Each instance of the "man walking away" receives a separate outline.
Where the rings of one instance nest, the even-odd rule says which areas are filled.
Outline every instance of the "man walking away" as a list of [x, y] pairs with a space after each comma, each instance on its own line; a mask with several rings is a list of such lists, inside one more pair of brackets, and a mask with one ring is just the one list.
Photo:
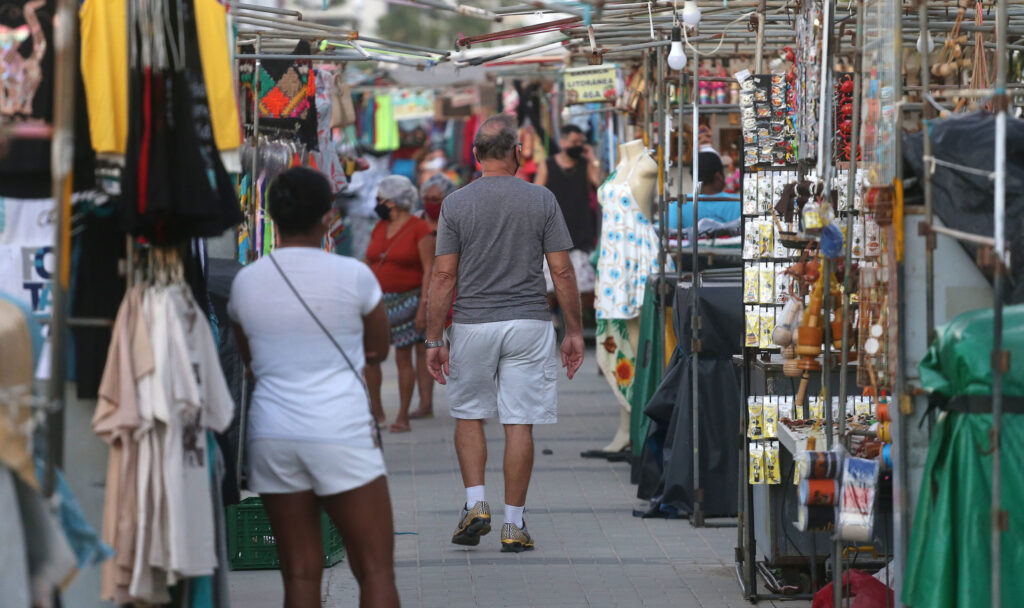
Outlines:
[[[566, 336], [561, 346], [561, 362], [571, 380], [584, 360], [580, 305], [575, 275], [568, 253], [574, 246], [556, 200], [549, 190], [516, 178], [521, 152], [514, 118], [502, 114], [484, 121], [474, 139], [474, 152], [483, 168], [482, 177], [448, 196], [443, 203], [438, 228], [436, 255], [429, 291], [427, 342], [429, 371], [440, 384], [447, 384], [451, 413], [456, 420], [455, 443], [467, 496], [452, 543], [473, 546], [491, 529], [490, 509], [486, 500], [484, 473], [488, 453], [482, 421], [497, 414], [504, 427], [505, 522], [501, 536], [502, 552], [533, 550], [534, 544], [522, 517], [534, 461], [532, 425], [556, 423], [558, 354], [546, 298], [542, 261], [548, 262], [566, 322]], [[457, 285], [453, 323], [445, 340], [443, 327]]]

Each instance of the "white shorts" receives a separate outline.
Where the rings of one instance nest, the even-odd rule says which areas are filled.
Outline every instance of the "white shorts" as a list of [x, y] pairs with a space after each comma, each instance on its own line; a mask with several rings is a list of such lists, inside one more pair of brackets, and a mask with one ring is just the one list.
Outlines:
[[554, 329], [550, 321], [530, 320], [509, 321], [475, 324], [453, 324], [448, 332], [450, 355], [447, 390], [451, 416], [463, 419], [486, 419], [498, 415], [501, 424], [549, 424], [557, 422], [557, 378], [559, 366]]
[[302, 492], [312, 490], [319, 496], [328, 496], [352, 490], [363, 486], [386, 474], [386, 470], [381, 450], [374, 447], [358, 447], [322, 442], [305, 442], [297, 440], [271, 439], [253, 439], [248, 442], [248, 486], [251, 491], [262, 494], [277, 494]]
[[[595, 291], [596, 281], [596, 272], [591, 261], [592, 254], [579, 249], [574, 249], [569, 251], [569, 256], [574, 268], [578, 290], [581, 294]], [[543, 268], [546, 284], [547, 293], [551, 294], [554, 293], [554, 285], [550, 275], [549, 267], [545, 256], [543, 263]]]

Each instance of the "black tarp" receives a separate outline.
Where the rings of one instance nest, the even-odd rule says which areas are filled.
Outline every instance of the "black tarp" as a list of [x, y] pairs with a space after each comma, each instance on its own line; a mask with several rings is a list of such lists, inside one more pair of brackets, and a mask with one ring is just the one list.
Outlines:
[[[697, 368], [699, 376], [700, 477], [704, 496], [702, 508], [706, 516], [736, 516], [737, 508], [739, 434], [741, 397], [740, 370], [732, 363], [732, 356], [740, 352], [743, 327], [742, 288], [738, 281], [718, 284], [704, 284], [699, 291], [699, 308], [702, 319], [702, 347]], [[651, 515], [692, 513], [693, 495], [692, 387], [693, 361], [690, 351], [691, 323], [691, 288], [687, 285], [678, 285], [673, 310], [678, 344], [658, 389], [644, 411], [653, 421], [641, 455], [638, 496], [651, 501]]]
[[[994, 181], [989, 177], [939, 165], [932, 175], [933, 209], [946, 226], [990, 237], [994, 230]], [[932, 155], [939, 160], [988, 172], [994, 169], [995, 120], [992, 114], [979, 112], [931, 121]], [[1004, 299], [1008, 304], [1024, 302], [1024, 248], [1024, 121], [1011, 118], [1007, 120], [1006, 147], [1006, 216], [1005, 231], [1012, 261], [1011, 282]], [[923, 162], [923, 134], [919, 132], [904, 136], [904, 159], [919, 180], [931, 166]], [[963, 243], [973, 258], [979, 245]]]

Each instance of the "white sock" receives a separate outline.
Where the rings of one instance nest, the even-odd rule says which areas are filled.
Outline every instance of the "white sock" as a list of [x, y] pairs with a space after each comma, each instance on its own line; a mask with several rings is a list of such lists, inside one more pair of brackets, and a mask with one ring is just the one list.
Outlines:
[[469, 510], [478, 502], [483, 502], [486, 500], [485, 495], [485, 485], [480, 485], [478, 486], [466, 487], [466, 505]]
[[505, 522], [514, 524], [521, 529], [523, 526], [523, 515], [525, 506], [513, 506], [506, 504], [505, 507]]

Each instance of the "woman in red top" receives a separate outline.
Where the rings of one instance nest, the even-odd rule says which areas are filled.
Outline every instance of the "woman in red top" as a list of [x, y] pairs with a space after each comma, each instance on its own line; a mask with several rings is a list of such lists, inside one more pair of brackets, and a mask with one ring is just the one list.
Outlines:
[[[409, 411], [414, 390], [418, 384], [421, 411], [430, 411], [432, 407], [433, 381], [426, 367], [426, 355], [423, 341], [426, 321], [426, 298], [434, 252], [435, 239], [431, 225], [411, 213], [418, 199], [417, 190], [410, 180], [402, 176], [390, 176], [381, 180], [378, 188], [376, 213], [382, 218], [373, 229], [365, 260], [374, 272], [384, 293], [383, 301], [387, 310], [399, 379], [400, 410], [389, 430], [393, 433], [410, 431]], [[373, 414], [380, 423], [385, 420], [381, 394], [382, 375], [379, 365], [368, 365], [365, 369]], [[414, 370], [412, 351], [416, 348], [416, 366]]]

